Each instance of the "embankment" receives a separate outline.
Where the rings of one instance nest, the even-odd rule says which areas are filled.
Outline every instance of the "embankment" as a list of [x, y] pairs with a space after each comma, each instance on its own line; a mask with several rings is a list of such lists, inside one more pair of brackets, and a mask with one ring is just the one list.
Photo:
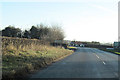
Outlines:
[[60, 59], [65, 56], [72, 54], [73, 52], [72, 50], [68, 50], [60, 47], [56, 47], [50, 46], [47, 42], [34, 39], [28, 39], [20, 38], [22, 39], [17, 38], [13, 38], [4, 37], [0, 38], [2, 39], [2, 77], [5, 78], [22, 78], [26, 77], [26, 75], [39, 69], [45, 67], [55, 61]]

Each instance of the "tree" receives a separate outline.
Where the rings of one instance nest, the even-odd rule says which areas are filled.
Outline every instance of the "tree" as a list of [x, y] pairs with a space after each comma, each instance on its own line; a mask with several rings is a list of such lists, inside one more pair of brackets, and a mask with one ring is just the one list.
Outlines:
[[30, 31], [25, 30], [23, 34], [23, 38], [31, 38], [30, 33]]
[[34, 38], [39, 39], [38, 34], [39, 32], [37, 27], [33, 26], [32, 26], [30, 30], [30, 34], [31, 38]]
[[38, 25], [36, 26], [38, 27], [32, 26], [30, 30], [30, 34], [31, 38], [34, 38], [42, 40], [46, 40], [47, 35], [49, 31], [49, 28], [48, 27], [43, 25], [44, 24], [42, 24]]
[[2, 30], [2, 36], [13, 37], [19, 37], [19, 36], [21, 33], [22, 32], [21, 29], [17, 28], [16, 28], [13, 26], [10, 26], [6, 27], [6, 28]]
[[50, 29], [49, 33], [48, 34], [48, 38], [49, 36], [48, 40], [51, 42], [54, 42], [56, 40], [63, 40], [65, 36], [64, 37], [64, 33], [61, 27], [57, 26], [52, 26]]
[[43, 26], [43, 25], [39, 27], [39, 31], [40, 39], [45, 40], [47, 40], [49, 31], [50, 31], [48, 27], [47, 26]]
[[51, 42], [54, 42], [56, 40], [63, 40], [65, 36], [64, 35], [63, 29], [58, 25], [53, 25], [50, 27], [46, 26], [42, 24], [36, 26], [32, 26], [30, 30], [26, 30], [23, 32], [20, 30], [22, 29], [16, 28], [13, 26], [9, 26], [2, 30], [2, 36], [13, 37], [19, 37], [22, 38], [20, 37], [27, 38], [32, 38], [33, 40], [33, 38], [37, 39], [44, 40]]

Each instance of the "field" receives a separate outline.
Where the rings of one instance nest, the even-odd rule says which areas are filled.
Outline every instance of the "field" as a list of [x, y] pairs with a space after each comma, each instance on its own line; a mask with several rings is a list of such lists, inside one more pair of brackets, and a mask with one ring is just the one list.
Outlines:
[[43, 42], [38, 40], [28, 39], [11, 38], [2, 38], [2, 72], [3, 72], [2, 74], [3, 78], [22, 78], [26, 77], [29, 73], [36, 71], [34, 70], [39, 70], [41, 68], [45, 67], [53, 62], [54, 62], [60, 59], [73, 53], [73, 51], [71, 50], [66, 49], [59, 47], [54, 47], [49, 45], [49, 43], [47, 43], [43, 41]]

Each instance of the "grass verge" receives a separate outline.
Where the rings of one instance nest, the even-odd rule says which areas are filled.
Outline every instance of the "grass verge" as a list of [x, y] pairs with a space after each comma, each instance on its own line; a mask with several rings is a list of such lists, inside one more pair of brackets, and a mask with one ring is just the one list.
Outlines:
[[118, 50], [112, 49], [100, 48], [99, 49], [101, 50], [113, 53], [119, 55], [120, 55], [120, 51]]
[[35, 47], [35, 45], [31, 47], [32, 46], [22, 49], [16, 49], [16, 47], [10, 45], [10, 48], [9, 46], [5, 49], [3, 50], [2, 59], [2, 69], [3, 75], [2, 73], [3, 79], [8, 78], [25, 78], [27, 75], [28, 74], [35, 71], [36, 70], [40, 69], [41, 68], [45, 67], [55, 61], [58, 60], [63, 57], [69, 55], [73, 53], [73, 52], [74, 51], [65, 49], [58, 47], [54, 47], [50, 46], [40, 45], [41, 46], [37, 45]]

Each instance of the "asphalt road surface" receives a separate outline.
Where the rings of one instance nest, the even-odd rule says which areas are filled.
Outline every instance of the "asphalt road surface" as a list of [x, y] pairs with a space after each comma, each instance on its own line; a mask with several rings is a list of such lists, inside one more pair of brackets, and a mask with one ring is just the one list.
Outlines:
[[94, 48], [90, 48], [80, 47], [82, 48], [78, 48], [78, 50], [76, 52], [69, 56], [63, 59], [52, 64], [46, 68], [32, 75], [31, 78], [118, 78], [118, 55], [113, 54], [108, 52], [105, 52]]

